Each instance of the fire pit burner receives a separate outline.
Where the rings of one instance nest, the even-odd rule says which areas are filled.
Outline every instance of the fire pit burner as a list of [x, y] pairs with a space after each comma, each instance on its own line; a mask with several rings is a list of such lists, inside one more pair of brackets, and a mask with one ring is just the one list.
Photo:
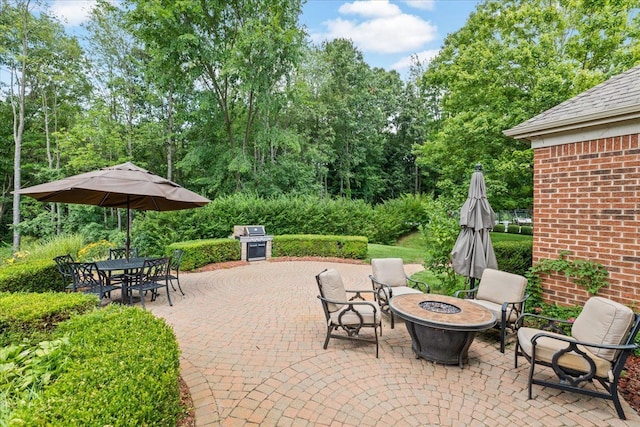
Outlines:
[[461, 312], [461, 309], [455, 305], [444, 302], [436, 301], [423, 301], [418, 304], [423, 309], [431, 312], [449, 314], [456, 314]]

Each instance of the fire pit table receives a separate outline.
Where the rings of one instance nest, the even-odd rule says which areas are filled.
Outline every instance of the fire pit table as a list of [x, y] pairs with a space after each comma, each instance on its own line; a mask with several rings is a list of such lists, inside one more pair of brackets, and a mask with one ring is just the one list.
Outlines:
[[393, 297], [390, 302], [390, 308], [393, 313], [403, 320], [412, 339], [412, 348], [417, 357], [443, 364], [457, 364], [462, 368], [464, 363], [468, 361], [468, 350], [477, 332], [488, 329], [494, 326], [496, 322], [495, 316], [485, 308], [466, 300], [443, 295], [431, 294], [407, 294]]

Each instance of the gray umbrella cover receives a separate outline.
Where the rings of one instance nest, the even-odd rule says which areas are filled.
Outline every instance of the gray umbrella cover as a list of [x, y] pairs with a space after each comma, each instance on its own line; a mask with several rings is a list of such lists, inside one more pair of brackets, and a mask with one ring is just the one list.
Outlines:
[[486, 189], [483, 175], [481, 171], [475, 171], [472, 176], [467, 199], [460, 210], [460, 222], [461, 230], [451, 253], [452, 265], [456, 273], [472, 278], [480, 278], [485, 268], [497, 268], [497, 263], [489, 232], [493, 229], [495, 222], [495, 214], [486, 197]]

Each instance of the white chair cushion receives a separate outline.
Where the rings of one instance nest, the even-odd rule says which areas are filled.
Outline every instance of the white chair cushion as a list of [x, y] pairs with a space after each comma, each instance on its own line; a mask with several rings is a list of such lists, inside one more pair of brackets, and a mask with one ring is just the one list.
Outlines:
[[[380, 323], [381, 318], [380, 314], [380, 310], [376, 310], [374, 316], [374, 311], [372, 305], [354, 305], [355, 310], [362, 315], [363, 323], [368, 324]], [[356, 325], [360, 323], [359, 316], [350, 310], [345, 312], [345, 314], [342, 319], [342, 325]], [[344, 305], [341, 310], [333, 312], [330, 315], [329, 325], [336, 325], [340, 324], [339, 317], [342, 312], [348, 309], [348, 306]]]
[[[553, 356], [556, 352], [570, 345], [566, 342], [546, 337], [541, 337], [536, 342], [536, 360], [545, 362], [551, 365]], [[536, 334], [541, 333], [572, 339], [571, 337], [526, 327], [518, 328], [517, 336], [520, 346], [523, 352], [531, 356], [533, 346], [531, 340]], [[567, 369], [571, 369], [580, 372], [589, 372], [589, 367], [585, 359], [580, 355], [574, 352], [564, 354], [559, 360], [558, 364]], [[585, 352], [590, 358], [594, 360], [596, 367], [596, 375], [603, 378], [608, 377], [612, 367], [611, 362], [596, 355], [583, 346], [577, 346], [580, 350]]]
[[476, 299], [480, 300], [489, 301], [500, 305], [505, 302], [511, 302], [521, 300], [525, 294], [528, 281], [524, 276], [514, 274], [494, 269], [485, 268], [476, 295]]
[[[596, 344], [617, 345], [621, 345], [626, 337], [627, 337], [634, 320], [634, 314], [631, 309], [617, 302], [600, 297], [592, 297], [586, 303], [582, 311], [573, 324], [571, 331], [571, 335], [577, 340]], [[613, 361], [618, 354], [615, 350], [591, 348], [594, 354], [609, 361]]]
[[[493, 313], [496, 318], [500, 322], [502, 318], [502, 304], [498, 304], [493, 302], [482, 300], [470, 300], [470, 301], [483, 307], [487, 309]], [[511, 310], [512, 306], [511, 305], [507, 307], [507, 313], [506, 321], [512, 323], [516, 321], [519, 314], [515, 310]]]
[[[347, 296], [341, 276], [336, 269], [329, 269], [319, 274], [319, 279], [322, 289], [322, 293], [325, 298], [336, 301], [347, 301]], [[341, 309], [344, 305], [338, 304], [328, 303], [328, 310], [331, 312], [335, 312]]]
[[[398, 287], [393, 287], [392, 292], [393, 297], [401, 295], [410, 294], [419, 294], [423, 293], [423, 292], [417, 289], [412, 288], [405, 286], [396, 286]], [[386, 293], [386, 288], [385, 291]]]
[[371, 259], [371, 261], [373, 276], [377, 281], [392, 287], [401, 286], [406, 286], [407, 284], [406, 274], [404, 270], [402, 258], [381, 258], [379, 259]]

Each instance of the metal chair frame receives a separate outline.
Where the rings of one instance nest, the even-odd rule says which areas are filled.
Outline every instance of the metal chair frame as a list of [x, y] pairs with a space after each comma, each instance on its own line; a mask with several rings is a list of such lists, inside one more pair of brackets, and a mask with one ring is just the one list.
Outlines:
[[168, 278], [171, 261], [171, 257], [163, 257], [165, 258], [149, 259], [145, 260], [142, 268], [134, 274], [127, 274], [125, 278], [128, 280], [128, 289], [130, 304], [133, 304], [133, 291], [138, 291], [142, 304], [143, 308], [146, 308], [144, 298], [146, 292], [151, 291], [152, 296], [151, 301], [155, 300], [159, 289], [166, 288], [168, 302], [171, 307], [173, 305], [171, 299], [169, 289], [169, 280]]

